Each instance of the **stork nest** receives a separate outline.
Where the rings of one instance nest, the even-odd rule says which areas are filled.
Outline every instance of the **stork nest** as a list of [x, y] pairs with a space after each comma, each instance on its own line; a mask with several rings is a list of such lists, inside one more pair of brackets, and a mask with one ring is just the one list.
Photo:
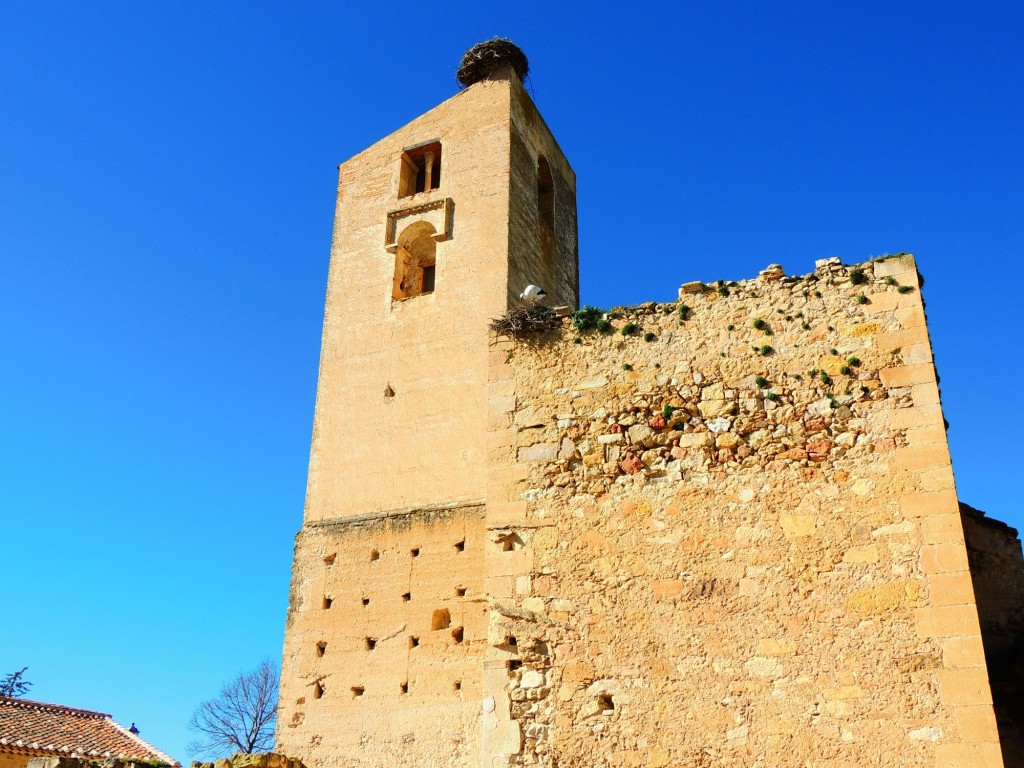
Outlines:
[[496, 333], [507, 336], [520, 336], [530, 333], [538, 333], [553, 330], [561, 327], [562, 319], [551, 307], [541, 306], [518, 306], [510, 309], [502, 316], [491, 320], [490, 327]]
[[475, 45], [464, 54], [456, 74], [457, 80], [461, 88], [466, 88], [485, 79], [493, 72], [507, 66], [511, 66], [520, 80], [524, 81], [529, 71], [528, 61], [523, 51], [510, 40], [498, 37]]

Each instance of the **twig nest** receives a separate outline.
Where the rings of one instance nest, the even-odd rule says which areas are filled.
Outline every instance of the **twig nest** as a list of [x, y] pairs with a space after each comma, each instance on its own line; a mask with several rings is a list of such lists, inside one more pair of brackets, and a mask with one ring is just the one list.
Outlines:
[[487, 78], [492, 72], [510, 65], [520, 80], [524, 80], [529, 70], [528, 60], [523, 51], [510, 40], [498, 37], [475, 45], [464, 54], [456, 74], [456, 78], [463, 89]]

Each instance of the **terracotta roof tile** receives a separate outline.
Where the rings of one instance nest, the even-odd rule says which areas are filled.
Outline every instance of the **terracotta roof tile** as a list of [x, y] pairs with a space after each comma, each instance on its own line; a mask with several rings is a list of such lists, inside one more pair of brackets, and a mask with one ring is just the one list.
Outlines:
[[176, 767], [177, 762], [137, 737], [104, 713], [21, 699], [0, 696], [0, 753], [13, 752], [43, 755], [95, 758], [113, 757], [146, 761], [160, 761]]

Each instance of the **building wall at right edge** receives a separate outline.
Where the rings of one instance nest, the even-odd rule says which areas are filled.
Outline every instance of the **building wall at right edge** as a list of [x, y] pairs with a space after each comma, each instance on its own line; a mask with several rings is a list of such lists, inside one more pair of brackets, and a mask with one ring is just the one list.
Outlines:
[[1004, 762], [1006, 766], [1024, 766], [1024, 559], [1021, 542], [1016, 530], [965, 504], [960, 504], [981, 628]]
[[856, 268], [827, 264], [810, 276], [691, 287], [677, 303], [626, 308], [610, 333], [564, 329], [529, 339], [497, 340], [492, 349], [485, 587], [491, 599], [484, 687], [483, 765], [832, 766], [866, 765], [995, 768], [1003, 766], [974, 594], [914, 259], [903, 254]]

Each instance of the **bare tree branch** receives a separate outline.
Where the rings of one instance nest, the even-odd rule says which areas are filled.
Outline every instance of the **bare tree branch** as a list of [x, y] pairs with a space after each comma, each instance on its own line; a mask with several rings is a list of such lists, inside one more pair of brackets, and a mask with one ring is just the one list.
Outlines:
[[195, 754], [225, 756], [238, 751], [246, 753], [270, 751], [273, 747], [279, 680], [279, 672], [276, 664], [269, 659], [264, 659], [255, 669], [241, 673], [236, 679], [225, 684], [217, 697], [203, 702], [195, 709], [188, 727], [203, 737], [189, 745], [189, 750]]
[[24, 695], [33, 684], [23, 679], [23, 675], [29, 667], [24, 667], [20, 670], [9, 674], [0, 681], [0, 695], [10, 697], [19, 697]]

